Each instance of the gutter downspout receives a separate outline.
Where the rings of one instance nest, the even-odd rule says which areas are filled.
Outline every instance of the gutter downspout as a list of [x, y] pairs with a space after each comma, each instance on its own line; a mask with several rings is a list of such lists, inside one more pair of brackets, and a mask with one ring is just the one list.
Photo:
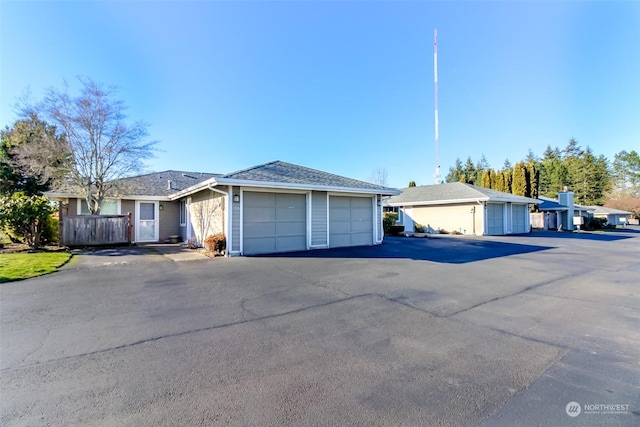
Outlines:
[[225, 231], [227, 239], [227, 244], [225, 250], [225, 258], [230, 256], [229, 242], [230, 244], [229, 221], [229, 210], [230, 204], [229, 193], [219, 189], [213, 188], [211, 183], [208, 184], [208, 189], [214, 192], [224, 195], [225, 199], [225, 206], [223, 220], [223, 228]]

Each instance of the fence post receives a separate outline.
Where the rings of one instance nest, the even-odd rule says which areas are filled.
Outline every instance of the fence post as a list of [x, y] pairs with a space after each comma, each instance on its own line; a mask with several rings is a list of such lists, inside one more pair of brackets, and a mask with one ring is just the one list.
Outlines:
[[127, 213], [128, 218], [127, 223], [127, 231], [128, 243], [131, 244], [132, 240], [132, 226], [133, 228], [132, 219], [132, 213], [130, 212]]

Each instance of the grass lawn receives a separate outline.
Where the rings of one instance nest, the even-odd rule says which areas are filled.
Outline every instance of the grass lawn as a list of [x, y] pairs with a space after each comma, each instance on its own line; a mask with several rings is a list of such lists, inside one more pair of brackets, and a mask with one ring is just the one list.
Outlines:
[[36, 253], [14, 253], [0, 254], [0, 283], [29, 278], [49, 273], [54, 271], [68, 261], [72, 254], [65, 252], [38, 252]]

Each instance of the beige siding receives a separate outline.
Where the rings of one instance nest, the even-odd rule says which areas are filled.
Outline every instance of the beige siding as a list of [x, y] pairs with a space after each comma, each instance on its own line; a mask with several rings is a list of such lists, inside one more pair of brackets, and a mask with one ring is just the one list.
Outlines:
[[[420, 224], [430, 229], [436, 230], [441, 229], [451, 232], [455, 230], [467, 234], [474, 234], [474, 215], [475, 217], [475, 235], [482, 235], [484, 232], [484, 215], [483, 206], [476, 203], [469, 204], [457, 204], [433, 206], [414, 206], [412, 216], [415, 223]], [[474, 207], [475, 214], [471, 211]]]
[[158, 203], [164, 208], [159, 211], [159, 239], [161, 242], [169, 239], [169, 236], [176, 235], [181, 235], [179, 223], [179, 202], [162, 201]]
[[[199, 243], [202, 243], [208, 236], [219, 233], [224, 233], [224, 197], [222, 194], [213, 192], [209, 190], [205, 190], [191, 195], [191, 202], [189, 205], [189, 219], [191, 223], [192, 231]], [[178, 212], [176, 209], [176, 225], [178, 222]]]

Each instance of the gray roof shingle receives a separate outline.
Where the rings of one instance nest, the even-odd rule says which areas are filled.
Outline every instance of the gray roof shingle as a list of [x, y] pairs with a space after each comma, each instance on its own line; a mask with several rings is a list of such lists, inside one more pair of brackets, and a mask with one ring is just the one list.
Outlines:
[[309, 185], [317, 185], [333, 187], [343, 187], [359, 189], [370, 189], [389, 190], [389, 188], [382, 186], [313, 169], [306, 167], [281, 161], [274, 161], [272, 162], [220, 176], [221, 179], [234, 179], [252, 181]]
[[[168, 170], [167, 171], [157, 172], [130, 177], [117, 179], [109, 182], [111, 186], [107, 192], [107, 197], [120, 198], [135, 196], [167, 197], [175, 193], [220, 175], [211, 173], [191, 172]], [[84, 193], [84, 189], [76, 187], [69, 187], [60, 190], [47, 192], [46, 194], [58, 196], [59, 195], [81, 197]], [[169, 187], [169, 180], [171, 184]]]
[[[108, 197], [117, 197], [121, 198], [133, 196], [162, 197], [176, 197], [179, 193], [183, 194], [198, 191], [213, 178], [222, 183], [226, 180], [234, 180], [305, 186], [323, 186], [335, 188], [349, 188], [357, 190], [378, 190], [384, 194], [396, 194], [397, 190], [301, 166], [281, 161], [275, 161], [227, 174], [219, 174], [195, 172], [187, 172], [170, 170], [131, 177], [111, 181], [113, 188], [108, 192]], [[64, 190], [48, 192], [53, 196], [78, 196], [84, 193], [81, 189], [68, 188]]]
[[631, 214], [631, 212], [602, 206], [587, 206], [587, 208], [590, 208], [594, 210], [594, 214], [602, 215], [605, 214], [618, 214], [620, 215]]
[[387, 200], [387, 204], [400, 205], [406, 204], [407, 205], [424, 203], [425, 204], [438, 204], [438, 202], [453, 202], [463, 200], [506, 200], [518, 203], [539, 203], [538, 200], [515, 195], [464, 183], [457, 182], [432, 185], [418, 186], [403, 189], [400, 195], [391, 197]]
[[147, 196], [170, 196], [170, 195], [188, 188], [215, 177], [220, 176], [220, 174], [168, 170], [168, 171], [159, 172], [121, 179], [113, 181], [115, 191], [115, 195], [122, 196], [132, 195]]

